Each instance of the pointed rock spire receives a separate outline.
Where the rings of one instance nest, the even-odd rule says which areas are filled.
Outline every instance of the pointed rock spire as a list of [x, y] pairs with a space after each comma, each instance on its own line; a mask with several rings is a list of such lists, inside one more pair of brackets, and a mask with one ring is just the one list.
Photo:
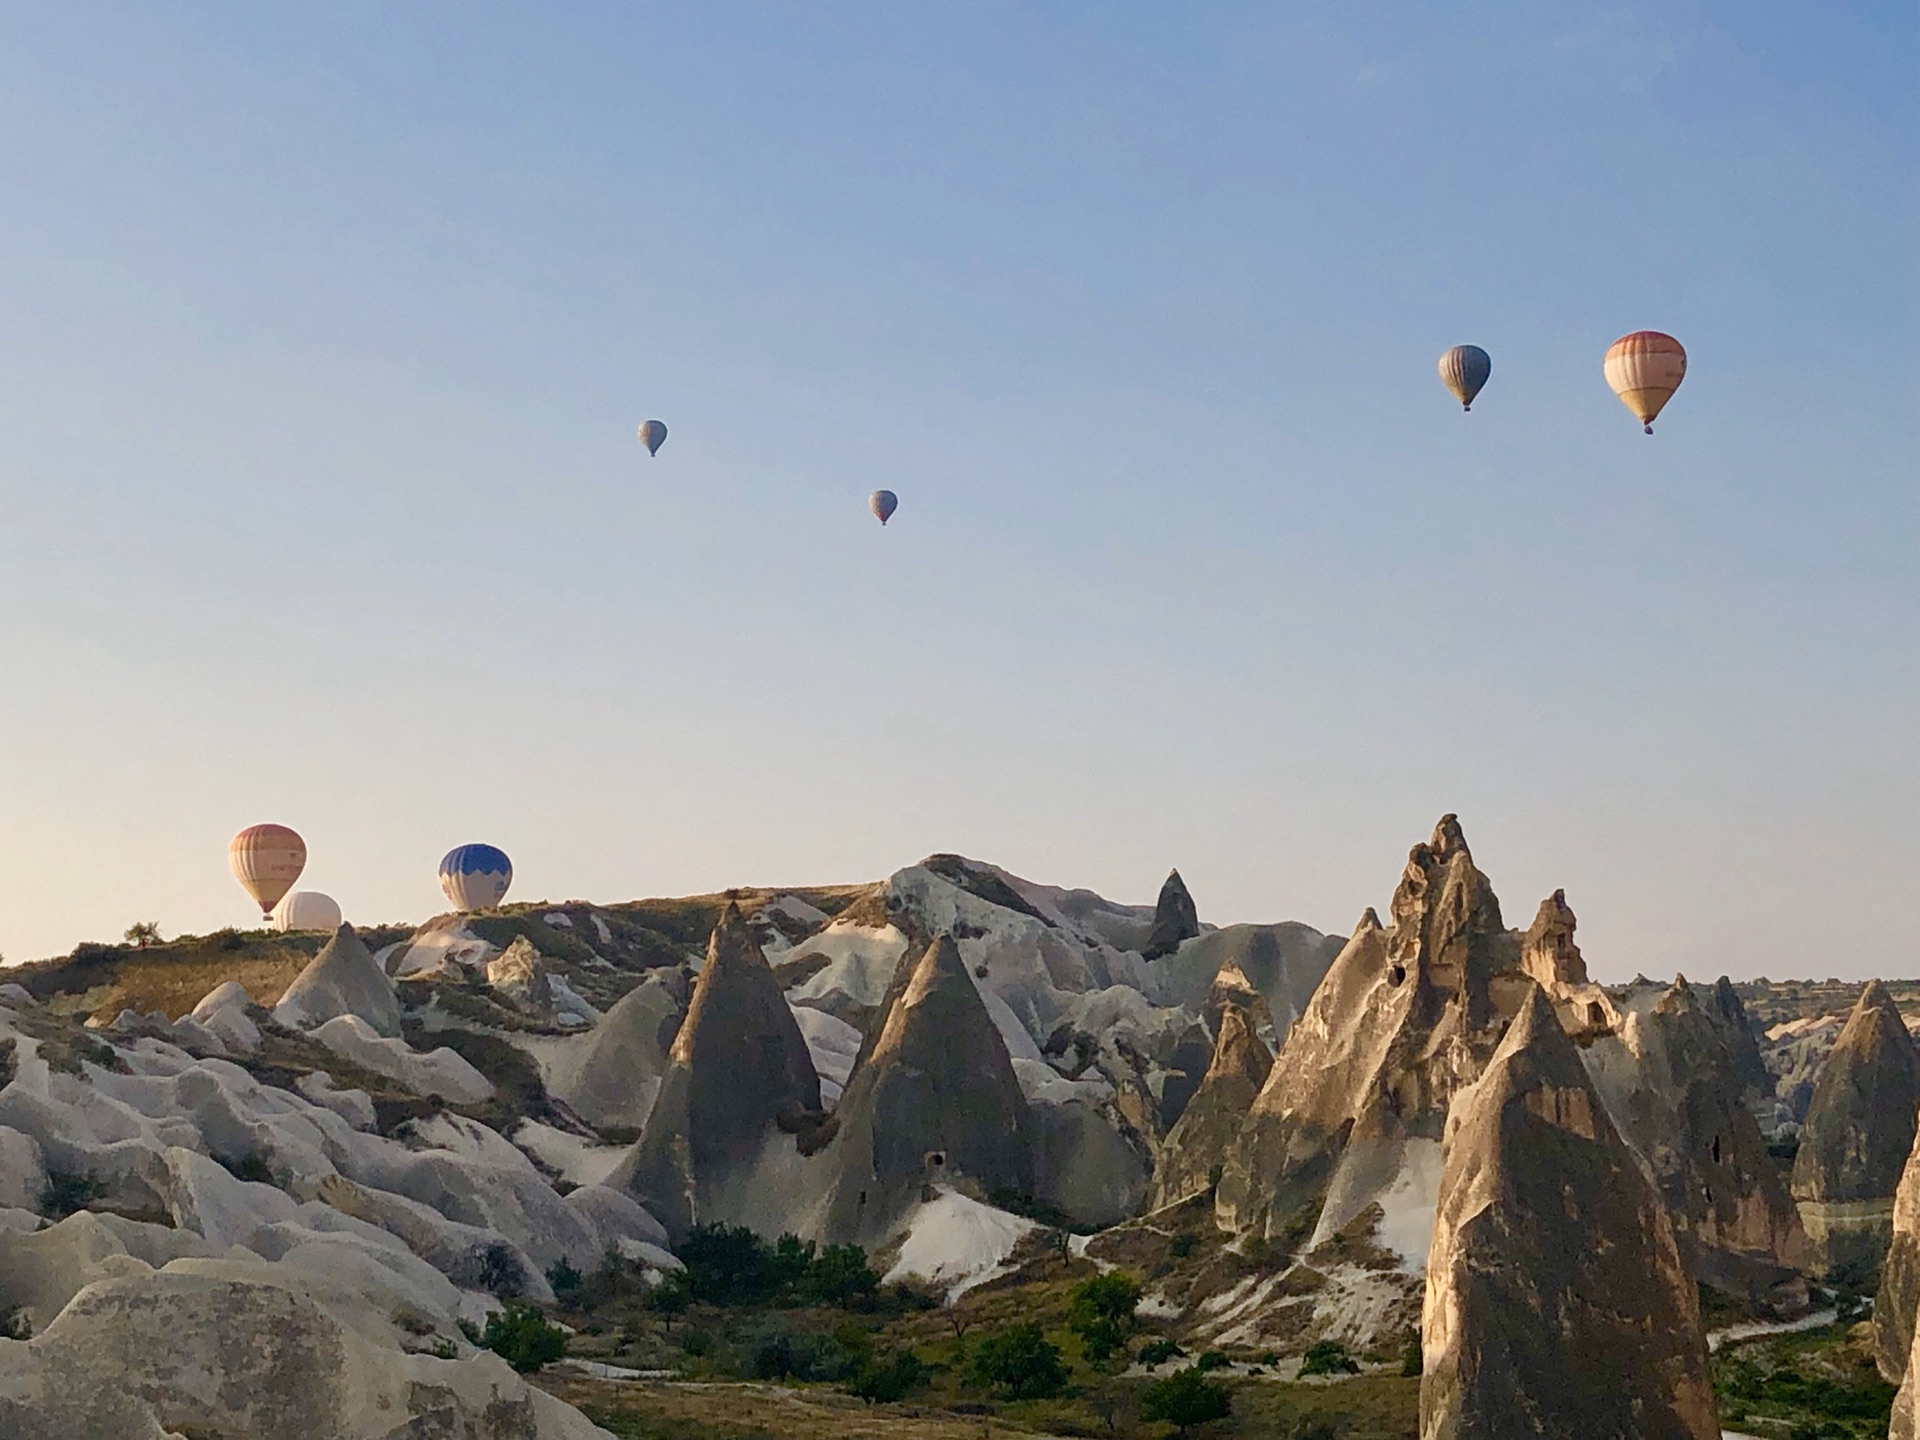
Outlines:
[[820, 1085], [804, 1038], [755, 937], [731, 901], [711, 935], [706, 961], [670, 1052], [670, 1065], [641, 1137], [607, 1182], [639, 1199], [676, 1237], [700, 1222], [732, 1219], [728, 1201], [780, 1119], [820, 1109]]
[[311, 962], [299, 974], [274, 1007], [274, 1019], [291, 1029], [308, 1030], [341, 1015], [356, 1015], [385, 1038], [400, 1034], [400, 1009], [393, 985], [351, 925], [344, 922]]
[[1158, 896], [1152, 930], [1142, 954], [1144, 959], [1153, 960], [1172, 953], [1185, 941], [1201, 934], [1196, 905], [1178, 871], [1174, 869], [1169, 874]]
[[1589, 983], [1585, 962], [1574, 937], [1577, 921], [1562, 889], [1558, 889], [1543, 901], [1522, 942], [1521, 969], [1550, 990], [1557, 986], [1582, 986]]
[[1877, 1268], [1892, 1238], [1894, 1195], [1916, 1136], [1915, 1113], [1920, 1101], [1920, 1051], [1885, 986], [1875, 979], [1868, 983], [1821, 1069], [1805, 1119], [1792, 1174], [1792, 1191], [1823, 1269], [1851, 1260]]
[[923, 953], [894, 999], [871, 1050], [854, 1070], [834, 1117], [833, 1139], [814, 1161], [828, 1171], [817, 1223], [808, 1229], [830, 1241], [875, 1242], [889, 1237], [928, 1184], [959, 1184], [985, 1195], [1004, 1188], [1020, 1195], [1033, 1192], [1035, 1163], [1029, 1110], [1005, 1044], [951, 936], [943, 933]]
[[1216, 1166], [1222, 1165], [1272, 1067], [1273, 1058], [1255, 1032], [1248, 1013], [1236, 1004], [1221, 1007], [1212, 1059], [1196, 1093], [1162, 1145], [1155, 1171], [1151, 1209], [1173, 1204], [1207, 1189]]
[[1724, 975], [1719, 978], [1710, 994], [1707, 1004], [1708, 1011], [1720, 1026], [1734, 1057], [1743, 1088], [1756, 1095], [1772, 1095], [1775, 1082], [1764, 1061], [1749, 1017], [1730, 979]]
[[1642, 1440], [1717, 1440], [1720, 1433], [1694, 1283], [1683, 1269], [1666, 1211], [1608, 1116], [1580, 1058], [1543, 993], [1533, 988], [1479, 1081], [1458, 1096], [1446, 1126], [1445, 1163], [1428, 1264], [1420, 1432], [1424, 1440], [1467, 1440], [1488, 1435]]

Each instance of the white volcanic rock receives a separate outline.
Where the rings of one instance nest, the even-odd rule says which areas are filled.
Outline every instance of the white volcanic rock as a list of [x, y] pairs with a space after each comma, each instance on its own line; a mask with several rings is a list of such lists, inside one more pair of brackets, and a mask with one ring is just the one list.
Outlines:
[[444, 1046], [425, 1053], [415, 1051], [402, 1040], [384, 1038], [359, 1015], [340, 1015], [318, 1026], [311, 1034], [326, 1047], [363, 1068], [394, 1080], [421, 1096], [437, 1095], [454, 1103], [477, 1103], [493, 1097], [492, 1083], [458, 1053]]
[[1014, 1270], [1009, 1260], [1022, 1242], [1042, 1228], [1034, 1222], [992, 1207], [949, 1188], [938, 1187], [932, 1198], [919, 1201], [905, 1218], [905, 1226], [895, 1261], [882, 1280], [889, 1285], [907, 1279], [925, 1280], [941, 1288], [949, 1304], [969, 1290]]
[[857, 1027], [825, 1011], [808, 1006], [792, 1005], [793, 1015], [805, 1039], [815, 1070], [819, 1076], [823, 1103], [831, 1107], [838, 1102], [862, 1048], [863, 1034]]
[[386, 959], [383, 969], [394, 979], [438, 979], [461, 980], [475, 973], [483, 975], [489, 962], [498, 952], [497, 948], [471, 931], [464, 915], [439, 916], [421, 927], [410, 939], [382, 952]]
[[35, 1210], [40, 1207], [48, 1178], [40, 1145], [32, 1136], [15, 1129], [0, 1126], [0, 1207]]
[[229, 1055], [252, 1055], [261, 1044], [261, 1032], [255, 1017], [266, 1013], [237, 981], [223, 982], [200, 1000], [190, 1013], [190, 1017], [218, 1037]]
[[516, 937], [503, 953], [486, 963], [487, 984], [513, 1004], [538, 1015], [550, 1015], [555, 1007], [551, 979], [554, 967], [525, 935]]
[[98, 1440], [171, 1435], [300, 1436], [302, 1440], [393, 1440], [401, 1434], [552, 1440], [605, 1440], [605, 1434], [563, 1403], [526, 1384], [495, 1356], [474, 1352], [459, 1339], [450, 1312], [412, 1309], [404, 1317], [466, 1356], [446, 1361], [407, 1351], [423, 1340], [399, 1326], [384, 1297], [360, 1294], [356, 1276], [335, 1277], [249, 1258], [178, 1259], [157, 1272], [125, 1251], [93, 1261], [95, 1276], [32, 1341], [0, 1343], [0, 1433], [44, 1440]]
[[294, 1088], [303, 1097], [335, 1113], [357, 1130], [370, 1131], [376, 1128], [377, 1112], [371, 1099], [363, 1089], [338, 1089], [331, 1075], [324, 1071], [311, 1071], [296, 1078]]
[[839, 919], [795, 948], [801, 961], [817, 955], [828, 962], [787, 994], [793, 1004], [819, 1009], [854, 1024], [884, 1002], [900, 962], [910, 945], [909, 936], [892, 924], [873, 925], [852, 919]]
[[274, 1019], [294, 1030], [310, 1030], [338, 1017], [356, 1017], [381, 1036], [398, 1036], [400, 1028], [399, 1004], [391, 982], [350, 924], [342, 924], [325, 946], [291, 984], [273, 1009]]

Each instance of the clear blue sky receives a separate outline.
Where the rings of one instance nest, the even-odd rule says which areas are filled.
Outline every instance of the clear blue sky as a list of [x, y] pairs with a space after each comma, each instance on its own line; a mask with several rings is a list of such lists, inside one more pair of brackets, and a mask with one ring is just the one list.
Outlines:
[[[247, 921], [223, 848], [239, 826], [276, 818], [307, 836], [309, 876], [362, 921], [433, 914], [439, 854], [480, 838], [515, 856], [515, 898], [623, 898], [757, 884], [871, 880], [938, 848], [1138, 901], [1177, 863], [1209, 920], [1297, 918], [1340, 931], [1390, 894], [1408, 845], [1455, 809], [1515, 924], [1565, 885], [1597, 973], [1913, 974], [1920, 803], [1919, 22], [1912, 4], [1017, 5], [107, 5], [9, 6], [0, 54], [0, 952], [26, 960], [154, 918], [168, 933]], [[1680, 335], [1693, 369], [1649, 441], [1601, 381], [1606, 344], [1639, 327]], [[1465, 417], [1435, 379], [1436, 354], [1464, 340], [1493, 353], [1493, 383]], [[673, 428], [657, 461], [632, 436], [652, 415]], [[902, 498], [884, 533], [864, 507], [881, 484]]]

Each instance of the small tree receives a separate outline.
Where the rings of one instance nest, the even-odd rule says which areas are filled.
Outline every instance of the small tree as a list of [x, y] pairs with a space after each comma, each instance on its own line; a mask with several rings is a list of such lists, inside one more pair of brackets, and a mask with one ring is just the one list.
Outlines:
[[683, 1272], [676, 1272], [663, 1279], [661, 1283], [655, 1286], [648, 1297], [648, 1305], [663, 1318], [665, 1331], [671, 1333], [674, 1318], [685, 1313], [690, 1303], [690, 1294]]
[[975, 1384], [994, 1389], [1011, 1399], [1038, 1399], [1052, 1397], [1064, 1387], [1068, 1375], [1057, 1347], [1047, 1340], [1037, 1322], [1008, 1327], [982, 1340], [972, 1359], [968, 1374]]
[[928, 1383], [928, 1368], [912, 1350], [903, 1350], [892, 1353], [883, 1359], [868, 1358], [860, 1367], [847, 1387], [849, 1392], [870, 1404], [897, 1402]]
[[567, 1338], [564, 1331], [548, 1322], [536, 1307], [519, 1302], [508, 1302], [504, 1309], [489, 1316], [481, 1344], [507, 1361], [514, 1370], [521, 1373], [533, 1373], [552, 1361], [562, 1358], [567, 1351]]
[[1410, 1337], [1403, 1352], [1401, 1371], [1402, 1377], [1417, 1377], [1423, 1374], [1424, 1367], [1423, 1344], [1421, 1332], [1416, 1329]]
[[1123, 1348], [1135, 1325], [1135, 1312], [1141, 1296], [1140, 1283], [1124, 1271], [1114, 1270], [1086, 1280], [1072, 1290], [1069, 1302], [1068, 1326], [1081, 1340], [1088, 1360], [1097, 1364], [1105, 1361]]
[[1359, 1365], [1350, 1355], [1344, 1344], [1335, 1340], [1322, 1340], [1309, 1347], [1305, 1354], [1299, 1373], [1301, 1377], [1347, 1373], [1352, 1374], [1358, 1373]]
[[162, 942], [162, 935], [156, 922], [137, 922], [125, 931], [123, 937], [125, 942], [141, 949]]
[[1225, 1386], [1209, 1379], [1196, 1367], [1190, 1367], [1151, 1384], [1143, 1395], [1142, 1414], [1145, 1419], [1174, 1424], [1180, 1436], [1187, 1435], [1191, 1427], [1226, 1418], [1231, 1413], [1231, 1395]]

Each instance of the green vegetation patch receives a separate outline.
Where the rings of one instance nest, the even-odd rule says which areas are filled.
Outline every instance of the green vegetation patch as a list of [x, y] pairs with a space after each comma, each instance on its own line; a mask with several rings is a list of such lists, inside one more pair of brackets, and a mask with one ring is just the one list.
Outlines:
[[1877, 1440], [1887, 1434], [1896, 1387], [1881, 1379], [1875, 1366], [1871, 1325], [1862, 1322], [1726, 1345], [1713, 1356], [1714, 1380], [1722, 1421], [1728, 1428], [1796, 1440]]

